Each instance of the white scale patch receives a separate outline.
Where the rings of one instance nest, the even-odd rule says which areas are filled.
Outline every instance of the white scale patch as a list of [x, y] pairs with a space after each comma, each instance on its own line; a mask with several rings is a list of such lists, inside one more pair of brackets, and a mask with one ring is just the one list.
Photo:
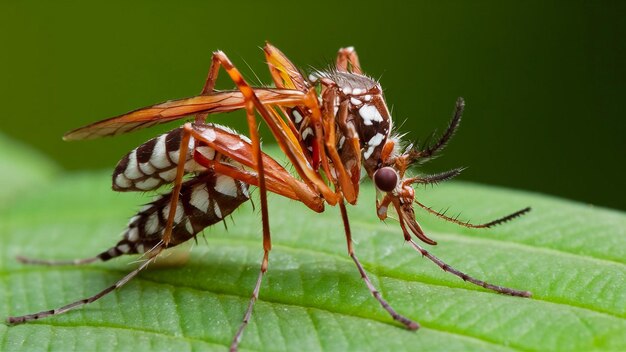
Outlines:
[[157, 170], [149, 163], [151, 162], [147, 162], [145, 163], [139, 163], [139, 167], [141, 171], [142, 172], [146, 175], [150, 175], [154, 173]]
[[246, 198], [250, 198], [249, 192], [247, 186], [245, 185], [241, 187], [242, 192], [243, 194]]
[[128, 188], [132, 185], [132, 182], [125, 177], [123, 173], [117, 174], [115, 182], [118, 187], [123, 189]]
[[[173, 225], [180, 223], [184, 215], [184, 211], [181, 203], [179, 201], [176, 208], [176, 212], [175, 212]], [[162, 213], [163, 218], [167, 221], [169, 217], [170, 208], [171, 208], [169, 203], [168, 205], [163, 208]]]
[[213, 148], [206, 146], [201, 146], [195, 149], [196, 151], [207, 159], [210, 160], [214, 160], [215, 156], [215, 151]]
[[193, 226], [189, 220], [187, 219], [185, 222], [185, 228], [189, 234], [194, 234], [194, 231]]
[[312, 128], [308, 127], [309, 128], [306, 128], [302, 134], [302, 140], [306, 140], [306, 139], [309, 135], [313, 135], [313, 131]]
[[143, 175], [139, 169], [137, 161], [136, 149], [134, 150], [133, 150], [129, 156], [129, 161], [125, 171], [124, 170], [124, 174], [129, 180], [137, 179], [143, 176]]
[[222, 219], [222, 215], [221, 210], [218, 203], [215, 200], [214, 203], [214, 212], [217, 218]]
[[236, 144], [228, 146], [233, 150], [237, 150], [243, 148], [245, 146], [243, 142], [242, 141], [238, 141]]
[[215, 132], [212, 128], [208, 128], [203, 131], [202, 134], [203, 137], [210, 142], [211, 142], [215, 141], [217, 137]]
[[140, 181], [135, 182], [135, 187], [141, 190], [145, 191], [154, 189], [160, 182], [160, 180], [155, 178], [147, 178], [147, 179]]
[[129, 230], [126, 237], [127, 237], [128, 241], [133, 242], [137, 242], [135, 241], [139, 240], [139, 232], [137, 227], [133, 227], [129, 229]]
[[303, 118], [301, 114], [300, 114], [298, 110], [294, 110], [293, 109], [292, 114], [294, 118], [294, 122], [298, 124], [303, 120]]
[[127, 243], [121, 245], [117, 248], [120, 252], [124, 253], [128, 253], [130, 251], [130, 247]]
[[371, 156], [374, 151], [376, 147], [378, 147], [384, 139], [385, 137], [382, 133], [378, 133], [372, 137], [369, 141], [368, 144], [368, 148], [364, 153], [364, 158], [367, 159]]
[[352, 94], [355, 95], [360, 95], [366, 92], [364, 91], [366, 90], [358, 89], [360, 88], [355, 88], [352, 90]]
[[194, 189], [191, 196], [190, 203], [192, 205], [203, 212], [203, 213], [207, 213], [209, 204], [209, 195], [207, 190], [205, 186], [202, 186]]
[[159, 169], [163, 169], [171, 166], [170, 162], [166, 156], [166, 134], [159, 136], [156, 142], [150, 159], [150, 163], [155, 167]]
[[350, 103], [353, 105], [360, 105], [362, 102], [358, 99], [351, 97], [350, 99]]
[[168, 155], [170, 160], [174, 163], [177, 165], [180, 157], [180, 151], [178, 150], [174, 151], [170, 151]]
[[216, 191], [225, 195], [233, 197], [237, 197], [237, 186], [234, 179], [230, 177], [223, 175], [218, 175], [216, 179], [215, 189]]
[[156, 213], [152, 213], [148, 218], [145, 223], [145, 230], [147, 234], [152, 234], [156, 233], [159, 229], [159, 223], [158, 214]]
[[369, 104], [365, 104], [367, 105], [363, 105], [359, 110], [359, 113], [363, 120], [364, 125], [373, 125], [373, 121], [380, 122], [384, 121], [382, 116], [376, 107], [376, 106]]
[[188, 173], [197, 173], [202, 172], [207, 170], [205, 167], [197, 163], [194, 159], [190, 159], [185, 165], [185, 171]]
[[171, 168], [173, 169], [159, 173], [159, 177], [164, 180], [167, 181], [172, 181], [174, 180], [176, 176], [177, 170], [176, 168]]

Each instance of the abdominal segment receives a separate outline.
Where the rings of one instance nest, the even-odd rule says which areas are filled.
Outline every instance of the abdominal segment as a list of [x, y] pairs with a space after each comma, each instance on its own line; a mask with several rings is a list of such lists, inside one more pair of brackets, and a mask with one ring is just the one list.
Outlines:
[[[207, 227], [221, 221], [235, 210], [240, 205], [249, 199], [248, 185], [225, 175], [215, 173], [212, 169], [208, 169], [190, 180], [183, 183], [174, 218], [171, 239], [167, 247], [173, 247], [194, 237], [200, 232]], [[170, 210], [171, 192], [160, 196], [142, 208], [135, 216], [131, 218], [123, 234], [123, 238], [117, 245], [102, 253], [98, 257], [104, 261], [125, 254], [141, 254], [161, 245]]]

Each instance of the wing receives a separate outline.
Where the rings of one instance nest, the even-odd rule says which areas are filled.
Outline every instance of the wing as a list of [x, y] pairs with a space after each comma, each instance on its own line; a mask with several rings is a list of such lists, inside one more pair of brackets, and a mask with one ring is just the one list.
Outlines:
[[[249, 169], [255, 166], [250, 140], [227, 127], [213, 124], [194, 124], [194, 135], [187, 146], [181, 146], [188, 149], [185, 165], [185, 174], [206, 172], [207, 169], [212, 169], [218, 174], [231, 177], [248, 184], [258, 185], [257, 174]], [[132, 191], [142, 192], [155, 190], [164, 185], [172, 183], [175, 179], [183, 132], [183, 128], [177, 128], [150, 140], [125, 155], [117, 165], [112, 177], [112, 190], [123, 192]], [[302, 201], [316, 211], [321, 211], [323, 207], [320, 198], [301, 181], [296, 179], [269, 155], [263, 153], [263, 161], [266, 173], [266, 183], [269, 191], [293, 199]]]
[[[197, 113], [210, 113], [229, 112], [244, 108], [244, 98], [240, 91], [223, 91], [208, 95], [169, 101], [129, 112], [125, 114], [99, 121], [71, 131], [64, 135], [63, 140], [78, 140], [93, 139], [108, 136], [113, 136], [172, 121]], [[287, 106], [295, 105], [302, 102], [305, 93], [296, 90], [282, 89], [266, 89], [256, 88], [255, 93], [263, 103]]]

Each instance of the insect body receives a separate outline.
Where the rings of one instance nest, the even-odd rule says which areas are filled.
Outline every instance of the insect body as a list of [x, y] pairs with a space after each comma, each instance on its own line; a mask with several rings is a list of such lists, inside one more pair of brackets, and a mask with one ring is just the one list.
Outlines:
[[[212, 169], [201, 166], [191, 158], [186, 158], [185, 169], [196, 174], [194, 178], [182, 184], [173, 220], [171, 238], [168, 246], [175, 246], [194, 237], [205, 228], [221, 221], [240, 205], [249, 199], [248, 184], [216, 172]], [[125, 156], [119, 163], [113, 174], [113, 189], [120, 191], [134, 190], [141, 191], [153, 190], [164, 184], [172, 183], [176, 176], [176, 167], [181, 147], [194, 147], [192, 142], [189, 146], [180, 146], [182, 128], [178, 128], [149, 141]], [[171, 194], [164, 194], [147, 205], [135, 216], [131, 219], [121, 241], [114, 247], [99, 256], [104, 260], [124, 254], [142, 254], [160, 244], [163, 237], [171, 207]], [[238, 169], [242, 166], [222, 155], [216, 153], [214, 149], [207, 146], [199, 146], [194, 150], [208, 160], [219, 160]], [[207, 125], [204, 133], [231, 133], [221, 126]]]
[[[253, 310], [264, 274], [268, 267], [271, 242], [267, 201], [267, 191], [300, 201], [316, 212], [322, 212], [325, 204], [339, 206], [350, 256], [371, 293], [392, 317], [409, 329], [416, 330], [420, 325], [396, 312], [382, 297], [371, 282], [354, 251], [345, 203], [356, 204], [362, 168], [377, 189], [376, 213], [381, 220], [386, 219], [390, 208], [395, 211], [405, 239], [413, 248], [445, 270], [465, 280], [500, 293], [529, 298], [530, 293], [490, 284], [476, 279], [449, 266], [416, 243], [413, 235], [431, 246], [437, 243], [426, 235], [415, 218], [413, 208], [415, 204], [444, 219], [471, 228], [491, 227], [526, 213], [527, 208], [488, 223], [477, 225], [460, 221], [435, 211], [416, 200], [412, 185], [437, 183], [458, 175], [461, 169], [423, 177], [409, 177], [406, 172], [411, 165], [431, 158], [443, 149], [458, 127], [464, 107], [463, 99], [457, 100], [453, 117], [447, 129], [435, 144], [422, 148], [401, 145], [400, 137], [394, 134], [392, 121], [379, 83], [362, 74], [358, 57], [352, 48], [340, 49], [335, 67], [326, 71], [315, 71], [308, 79], [276, 48], [267, 43], [264, 49], [275, 88], [254, 88], [248, 85], [224, 53], [214, 53], [205, 85], [199, 96], [157, 104], [89, 125], [67, 133], [64, 139], [73, 140], [115, 135], [194, 115], [194, 121], [148, 141], [124, 156], [115, 169], [112, 180], [114, 191], [151, 191], [170, 184], [173, 188], [145, 206], [130, 221], [120, 242], [95, 257], [71, 261], [54, 261], [20, 258], [24, 263], [47, 264], [84, 264], [99, 260], [105, 261], [124, 254], [144, 254], [145, 262], [115, 284], [92, 296], [57, 309], [7, 319], [9, 323], [15, 324], [59, 314], [96, 300], [124, 284], [154, 261], [162, 251], [193, 238], [205, 228], [222, 220], [249, 199], [249, 186], [257, 186], [259, 190], [263, 230], [263, 258], [260, 272], [242, 323], [233, 339], [231, 350], [236, 350]], [[289, 172], [279, 163], [261, 151], [256, 119], [257, 114], [261, 116], [289, 161], [296, 175]], [[250, 138], [225, 127], [205, 122], [209, 114], [246, 109]], [[231, 91], [215, 91], [214, 86], [221, 66], [238, 88]]]

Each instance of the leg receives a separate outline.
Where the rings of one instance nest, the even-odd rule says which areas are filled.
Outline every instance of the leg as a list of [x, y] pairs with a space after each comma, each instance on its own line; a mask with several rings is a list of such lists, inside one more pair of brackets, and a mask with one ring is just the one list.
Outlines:
[[437, 265], [443, 270], [461, 278], [463, 280], [496, 292], [513, 296], [526, 297], [531, 297], [531, 292], [527, 291], [522, 291], [500, 286], [490, 284], [484, 281], [479, 280], [472, 277], [451, 267], [438, 258], [427, 251], [411, 239], [406, 239], [414, 249], [419, 252]]
[[188, 147], [191, 135], [191, 124], [187, 122], [184, 126], [179, 149], [179, 155], [176, 168], [176, 176], [174, 182], [174, 186], [171, 195], [169, 212], [165, 229], [163, 234], [162, 241], [165, 248], [169, 245], [171, 238], [174, 221], [178, 207], [179, 197], [183, 182], [183, 177], [185, 173], [185, 166], [187, 158]]
[[362, 73], [357, 53], [356, 52], [353, 47], [348, 47], [339, 49], [336, 62], [336, 69], [340, 72], [349, 72], [357, 74], [362, 74]]
[[261, 265], [261, 269], [254, 288], [247, 308], [242, 322], [239, 327], [231, 343], [230, 351], [237, 351], [244, 330], [247, 326], [251, 317], [254, 305], [258, 297], [263, 276], [267, 270], [268, 264], [268, 260], [269, 250], [264, 250], [264, 255], [263, 260]]
[[109, 293], [122, 286], [132, 279], [140, 272], [146, 268], [147, 266], [155, 261], [159, 253], [162, 251], [163, 247], [159, 247], [150, 253], [149, 258], [136, 269], [114, 284], [101, 291], [95, 295], [74, 302], [59, 308], [55, 309], [27, 315], [7, 318], [7, 324], [19, 324], [34, 320], [36, 320], [50, 316], [61, 314], [79, 307], [93, 302], [103, 297]]
[[[214, 92], [215, 84], [218, 76], [220, 65], [219, 61], [215, 55], [212, 55], [210, 68], [206, 78], [205, 83], [201, 91], [200, 95], [203, 96], [209, 95]], [[205, 121], [209, 113], [205, 112], [203, 113], [199, 113], [195, 115], [195, 123], [201, 123]]]
[[[332, 174], [328, 174], [330, 178], [334, 178], [334, 182], [339, 184], [342, 193], [345, 199], [351, 204], [355, 204], [358, 196], [358, 184], [353, 184], [352, 179], [347, 172], [336, 148], [336, 133], [335, 128], [336, 120], [334, 114], [334, 108], [336, 93], [336, 87], [329, 87], [325, 92], [323, 98], [324, 110], [325, 114], [323, 118], [323, 122], [325, 134], [325, 146], [328, 152], [328, 156], [332, 162], [336, 173], [336, 177], [332, 177]], [[348, 106], [345, 100], [340, 105], [338, 114], [340, 123], [345, 121], [348, 113]], [[359, 170], [359, 179], [360, 177], [360, 161], [358, 156], [356, 156], [357, 169]], [[348, 139], [344, 144], [352, 143], [352, 137], [348, 135], [344, 137]]]
[[263, 242], [264, 254], [260, 273], [247, 309], [242, 322], [232, 341], [231, 350], [236, 350], [244, 330], [248, 323], [255, 303], [257, 299], [262, 279], [267, 270], [269, 253], [271, 249], [271, 239], [270, 232], [267, 199], [267, 191], [265, 181], [265, 174], [262, 154], [255, 115], [255, 108], [260, 111], [262, 115], [269, 115], [265, 107], [255, 95], [253, 90], [245, 81], [239, 72], [232, 64], [223, 52], [216, 52], [214, 55], [230, 76], [244, 96], [250, 137], [252, 146], [252, 152], [258, 177], [263, 234]]
[[[247, 84], [237, 69], [223, 52], [218, 51], [213, 54], [213, 62], [218, 62], [212, 65], [210, 72], [216, 71], [215, 64], [223, 67], [226, 71], [244, 97], [246, 110], [256, 109], [267, 124], [279, 145], [291, 162], [299, 175], [305, 180], [315, 185], [319, 191], [330, 204], [336, 204], [337, 197], [334, 193], [326, 184], [323, 180], [309, 164], [304, 155], [298, 142], [277, 112], [271, 107], [266, 106], [266, 102], [260, 100], [253, 88]], [[306, 93], [296, 105], [304, 105], [311, 108], [312, 101], [318, 102], [313, 89]], [[252, 127], [251, 123], [255, 121], [254, 114], [248, 113], [248, 121], [250, 132], [250, 138], [255, 146], [255, 135], [257, 135], [256, 126]], [[212, 81], [208, 77], [207, 85]], [[319, 116], [319, 107], [317, 110]], [[213, 77], [217, 77], [216, 73]]]
[[53, 266], [76, 265], [82, 265], [92, 263], [101, 259], [100, 255], [88, 258], [81, 259], [65, 260], [50, 260], [31, 258], [26, 257], [22, 256], [16, 256], [16, 260], [23, 264], [36, 265]]
[[342, 201], [339, 203], [347, 241], [348, 253], [355, 263], [361, 275], [361, 277], [365, 282], [370, 292], [381, 305], [391, 316], [395, 320], [403, 324], [408, 330], [416, 330], [420, 327], [418, 323], [411, 320], [397, 313], [382, 296], [378, 290], [373, 285], [364, 269], [354, 253], [351, 237], [351, 232], [344, 202]]
[[[192, 137], [202, 145], [195, 151], [193, 156], [195, 161], [202, 166], [215, 169], [216, 172], [225, 174], [248, 184], [259, 186], [258, 177], [254, 172], [237, 168], [208, 159], [198, 150], [205, 145], [213, 149], [217, 153], [221, 154], [249, 168], [255, 168], [255, 162], [253, 158], [252, 146], [246, 138], [233, 132], [208, 125], [200, 125], [196, 124], [191, 131]], [[293, 176], [271, 157], [262, 152], [266, 186], [269, 191], [302, 202], [314, 211], [319, 212], [323, 211], [323, 202], [316, 190]]]
[[211, 63], [207, 77], [204, 85], [200, 95], [208, 95], [214, 92], [215, 84], [218, 76], [220, 64], [219, 59], [214, 55], [212, 55]]

